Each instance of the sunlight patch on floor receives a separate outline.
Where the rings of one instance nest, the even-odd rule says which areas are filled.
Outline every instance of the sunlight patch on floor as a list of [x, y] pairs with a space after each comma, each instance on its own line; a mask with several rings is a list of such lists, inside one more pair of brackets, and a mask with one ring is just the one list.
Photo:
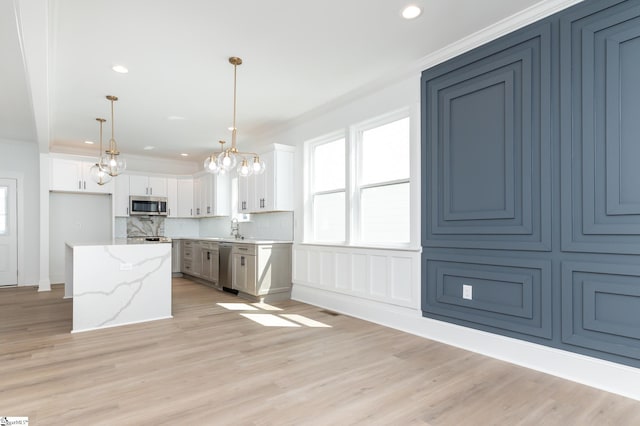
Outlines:
[[301, 325], [287, 320], [279, 316], [271, 314], [247, 314], [243, 313], [242, 316], [260, 324], [264, 326], [271, 327], [301, 327]]
[[255, 310], [259, 310], [258, 308], [245, 303], [217, 303], [217, 305], [229, 310], [248, 310], [252, 311]]
[[[264, 326], [271, 327], [299, 327], [303, 326], [313, 328], [331, 328], [331, 326], [298, 314], [294, 314], [250, 313], [239, 313], [244, 317]], [[283, 311], [283, 309], [263, 302], [255, 303], [217, 303], [217, 305], [231, 311]]]
[[255, 303], [252, 303], [253, 306], [260, 309], [270, 311], [282, 311], [282, 309], [275, 306], [273, 306], [263, 302], [259, 302]]

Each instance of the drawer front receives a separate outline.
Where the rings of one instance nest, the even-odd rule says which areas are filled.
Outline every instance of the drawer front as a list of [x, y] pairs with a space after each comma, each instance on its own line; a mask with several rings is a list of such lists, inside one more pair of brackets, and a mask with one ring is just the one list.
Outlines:
[[193, 249], [191, 248], [185, 248], [183, 252], [183, 257], [186, 259], [191, 259], [193, 256]]
[[185, 260], [183, 261], [182, 272], [185, 273], [189, 273], [187, 274], [193, 273], [193, 271], [192, 262], [189, 260]]
[[257, 255], [257, 247], [256, 245], [248, 244], [233, 244], [232, 250], [232, 254]]

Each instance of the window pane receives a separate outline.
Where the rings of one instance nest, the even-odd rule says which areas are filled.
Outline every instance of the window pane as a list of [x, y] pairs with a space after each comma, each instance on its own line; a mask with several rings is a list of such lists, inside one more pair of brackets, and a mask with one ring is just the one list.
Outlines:
[[345, 186], [345, 138], [339, 140], [315, 146], [313, 150], [313, 188], [312, 192], [315, 192], [338, 189], [343, 189]]
[[410, 174], [410, 163], [409, 159], [410, 149], [410, 124], [409, 117], [372, 129], [363, 132], [360, 148], [361, 152], [361, 184], [368, 184], [400, 179], [408, 179]]
[[360, 228], [362, 242], [379, 243], [410, 243], [410, 187], [408, 182], [403, 184], [390, 185], [363, 189], [361, 193], [361, 213]]
[[8, 223], [8, 217], [7, 213], [8, 205], [8, 187], [4, 186], [0, 188], [0, 235], [4, 235], [7, 233]]
[[314, 210], [313, 214], [314, 236], [314, 241], [333, 242], [343, 242], [345, 239], [345, 196], [344, 192], [330, 194], [316, 195], [313, 200]]

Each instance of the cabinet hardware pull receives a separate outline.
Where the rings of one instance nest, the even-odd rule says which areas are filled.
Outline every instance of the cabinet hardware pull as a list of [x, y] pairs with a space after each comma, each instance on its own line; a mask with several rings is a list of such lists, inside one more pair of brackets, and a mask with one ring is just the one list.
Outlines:
[[81, 180], [77, 181], [79, 182], [78, 189], [82, 189], [82, 185], [81, 187], [82, 184], [82, 181]]
[[86, 182], [85, 180], [83, 184], [84, 188], [82, 188], [86, 190]]
[[152, 195], [152, 187], [150, 187], [149, 190], [149, 195]]
[[245, 257], [243, 256], [241, 256], [241, 266], [245, 266]]

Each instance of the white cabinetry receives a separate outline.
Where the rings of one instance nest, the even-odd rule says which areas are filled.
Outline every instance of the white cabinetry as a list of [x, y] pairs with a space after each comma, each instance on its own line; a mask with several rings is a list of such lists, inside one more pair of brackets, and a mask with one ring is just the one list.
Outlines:
[[232, 288], [247, 295], [264, 300], [272, 300], [285, 299], [290, 297], [292, 279], [291, 244], [287, 243], [275, 244], [246, 244], [234, 243], [231, 251], [232, 273]]
[[177, 182], [177, 178], [167, 178], [167, 217], [174, 218], [179, 216], [178, 208], [178, 199], [177, 195], [178, 193]]
[[238, 212], [243, 213], [250, 213], [293, 210], [293, 173], [295, 148], [285, 145], [273, 144], [273, 150], [260, 155], [260, 157], [265, 163], [266, 168], [263, 174], [246, 178], [238, 177]]
[[100, 193], [113, 193], [113, 180], [105, 185], [99, 185], [92, 180], [90, 173], [90, 169], [96, 163], [92, 162], [59, 158], [50, 158], [50, 190], [54, 191], [77, 192]]
[[129, 216], [129, 186], [130, 180], [128, 175], [120, 175], [115, 178], [114, 203], [114, 209], [116, 217], [124, 217]]
[[163, 177], [144, 176], [136, 175], [130, 175], [130, 195], [149, 196], [167, 197], [167, 179]]
[[178, 217], [194, 217], [194, 180], [190, 178], [188, 179], [177, 179], [177, 199]]
[[194, 204], [195, 212], [197, 217], [227, 216], [230, 215], [230, 181], [228, 175], [219, 175], [205, 174], [194, 178]]

